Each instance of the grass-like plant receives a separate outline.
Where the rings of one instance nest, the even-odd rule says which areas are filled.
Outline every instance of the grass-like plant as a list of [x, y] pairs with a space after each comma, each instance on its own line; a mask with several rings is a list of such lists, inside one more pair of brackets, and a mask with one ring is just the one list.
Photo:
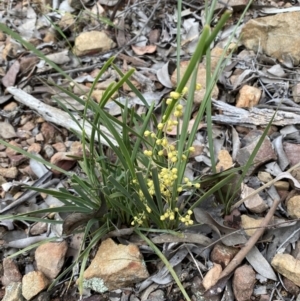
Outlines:
[[[82, 132], [77, 133], [82, 142], [84, 151], [83, 156], [79, 162], [84, 177], [65, 172], [70, 179], [71, 192], [65, 188], [59, 190], [28, 188], [52, 195], [63, 202], [65, 206], [46, 209], [38, 212], [69, 212], [76, 222], [66, 225], [70, 220], [65, 221], [65, 231], [67, 235], [82, 223], [84, 227], [85, 238], [89, 237], [89, 245], [84, 247], [76, 262], [81, 262], [80, 279], [82, 279], [90, 251], [104, 235], [120, 224], [135, 228], [137, 233], [145, 239], [147, 243], [152, 244], [142, 233], [143, 229], [152, 227], [164, 231], [177, 231], [185, 227], [193, 225], [192, 211], [200, 202], [219, 190], [233, 179], [238, 169], [234, 169], [213, 175], [207, 181], [215, 183], [210, 187], [207, 182], [197, 179], [192, 181], [184, 176], [190, 153], [194, 152], [193, 143], [200, 124], [206, 113], [209, 142], [213, 171], [216, 163], [214, 156], [212, 139], [211, 100], [212, 90], [222, 69], [222, 60], [228, 47], [224, 49], [224, 53], [214, 73], [210, 69], [210, 46], [230, 16], [232, 11], [226, 10], [213, 30], [210, 26], [215, 6], [217, 1], [213, 0], [210, 7], [206, 6], [206, 21], [195, 51], [191, 58], [187, 69], [175, 89], [164, 99], [163, 112], [161, 118], [156, 114], [154, 104], [149, 105], [130, 80], [133, 69], [124, 74], [114, 63], [113, 57], [106, 62], [95, 79], [87, 98], [83, 100], [67, 89], [59, 89], [86, 107], [81, 116], [85, 122], [81, 124], [74, 118]], [[140, 115], [126, 105], [117, 102], [121, 109], [122, 120], [110, 115], [104, 107], [125, 82], [144, 104], [147, 109], [146, 114]], [[196, 81], [198, 66], [206, 54], [207, 75], [206, 92], [190, 130], [188, 126], [196, 107], [193, 101], [195, 90], [203, 88]], [[120, 80], [110, 85], [103, 94], [99, 104], [93, 101], [91, 96], [97, 82], [108, 68], [112, 68], [120, 75]], [[72, 81], [67, 74], [34, 47], [4, 25], [0, 25], [0, 29], [19, 41], [23, 46], [45, 61], [63, 76]], [[18, 220], [36, 221], [41, 219], [33, 216], [37, 212], [10, 216], [2, 216], [0, 219], [11, 218]], [[114, 155], [114, 160], [108, 159], [104, 146], [100, 143], [104, 139]], [[190, 299], [170, 266], [171, 272], [187, 300]], [[100, 126], [105, 126], [114, 138], [117, 143], [112, 142], [109, 136], [100, 130]], [[92, 132], [88, 137], [85, 131], [85, 123], [91, 124]], [[176, 129], [176, 138], [171, 142], [168, 133]], [[47, 162], [19, 149], [18, 151], [47, 164]], [[190, 196], [179, 203], [180, 196], [187, 191]], [[61, 107], [73, 117], [72, 113], [61, 103], [57, 100]], [[69, 272], [72, 265], [59, 276], [56, 281]], [[100, 224], [97, 231], [92, 230], [95, 223]], [[160, 257], [163, 256], [156, 247], [152, 245]], [[17, 149], [1, 140], [4, 145]], [[93, 111], [93, 118], [87, 113]], [[43, 220], [47, 222], [58, 222], [51, 220]], [[177, 6], [181, 9], [181, 0]]]

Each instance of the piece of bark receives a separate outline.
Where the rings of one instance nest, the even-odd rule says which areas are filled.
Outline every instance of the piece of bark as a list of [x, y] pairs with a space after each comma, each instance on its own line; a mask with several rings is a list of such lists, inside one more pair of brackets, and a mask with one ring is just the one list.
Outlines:
[[[215, 109], [222, 111], [222, 115], [218, 115], [212, 116], [212, 120], [218, 122], [234, 125], [244, 125], [248, 124], [250, 125], [267, 126], [271, 120], [276, 110], [266, 109], [261, 109], [254, 107], [247, 110], [240, 108], [238, 108], [221, 101], [213, 100], [213, 105]], [[300, 124], [300, 114], [279, 110], [278, 110], [272, 124], [279, 126], [284, 126], [294, 124]]]
[[[84, 122], [78, 115], [76, 122], [72, 119], [69, 114], [57, 108], [48, 105], [40, 101], [34, 97], [30, 95], [24, 91], [15, 87], [8, 87], [7, 91], [12, 94], [17, 101], [22, 103], [28, 107], [36, 111], [46, 120], [60, 126], [64, 128], [70, 129], [80, 134], [82, 131], [80, 127], [78, 126], [77, 121], [81, 126], [84, 123], [85, 134], [90, 137], [92, 131], [92, 127], [88, 122]], [[117, 145], [116, 141], [109, 132], [106, 127], [100, 125], [100, 131], [104, 133], [108, 137], [110, 137], [110, 141], [115, 145]], [[100, 137], [100, 142], [108, 146], [109, 146], [106, 140], [102, 137]], [[95, 135], [95, 140], [98, 140], [98, 135]]]

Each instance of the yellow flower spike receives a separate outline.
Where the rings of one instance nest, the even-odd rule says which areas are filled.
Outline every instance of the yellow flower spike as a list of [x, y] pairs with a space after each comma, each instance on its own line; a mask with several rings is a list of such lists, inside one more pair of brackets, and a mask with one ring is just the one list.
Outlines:
[[161, 151], [158, 151], [158, 155], [161, 156], [163, 156], [164, 153], [163, 150], [159, 150]]
[[189, 147], [189, 151], [191, 152], [195, 152], [195, 147], [191, 146], [193, 147]]
[[201, 90], [202, 86], [201, 84], [197, 83], [195, 89], [196, 90], [198, 91]]
[[151, 134], [151, 132], [147, 130], [144, 132], [144, 136], [147, 137]]
[[188, 87], [184, 87], [182, 91], [182, 93], [183, 95], [187, 93], [188, 91]]
[[176, 100], [180, 98], [181, 94], [180, 96], [180, 93], [173, 91], [170, 93], [170, 97]]
[[176, 106], [176, 110], [181, 111], [182, 111], [183, 107], [184, 106], [180, 104]]
[[163, 129], [164, 125], [163, 123], [159, 123], [157, 126], [157, 127], [159, 130]]
[[156, 137], [155, 133], [151, 133], [150, 137], [151, 135], [151, 138], [155, 138]]
[[162, 173], [164, 173], [168, 172], [168, 169], [167, 168], [163, 168], [162, 171]]
[[195, 186], [194, 187], [198, 189], [199, 188], [202, 186], [198, 183], [197, 183], [193, 185]]
[[166, 99], [166, 104], [169, 105], [172, 103], [172, 99], [171, 98], [167, 98], [169, 99]]

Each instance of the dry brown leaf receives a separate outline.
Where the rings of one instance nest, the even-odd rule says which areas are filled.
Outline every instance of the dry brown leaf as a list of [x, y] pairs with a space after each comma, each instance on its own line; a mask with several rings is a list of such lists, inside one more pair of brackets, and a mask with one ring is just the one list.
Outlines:
[[5, 87], [14, 86], [17, 76], [20, 70], [20, 64], [18, 60], [16, 60], [10, 68], [6, 74], [3, 78], [2, 81], [2, 83]]
[[156, 51], [157, 47], [156, 45], [137, 46], [131, 45], [133, 46], [131, 46], [133, 50], [135, 53], [135, 54], [139, 55], [143, 55], [147, 53], [154, 53]]

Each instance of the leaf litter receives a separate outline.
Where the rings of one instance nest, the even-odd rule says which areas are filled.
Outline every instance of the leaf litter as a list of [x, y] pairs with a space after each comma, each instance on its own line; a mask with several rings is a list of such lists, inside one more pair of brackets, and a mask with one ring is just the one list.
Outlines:
[[[60, 161], [80, 162], [80, 158], [70, 151], [75, 137], [69, 130], [76, 130], [76, 121], [54, 105], [55, 98], [72, 110], [77, 121], [81, 117], [77, 113], [85, 107], [68, 98], [67, 94], [58, 94], [57, 85], [70, 89], [83, 100], [90, 88], [97, 72], [108, 58], [116, 55], [116, 62], [121, 70], [126, 71], [129, 66], [137, 69], [134, 79], [147, 103], [153, 103], [158, 117], [161, 100], [176, 84], [172, 79], [175, 69], [177, 23], [176, 2], [150, 1], [131, 2], [127, 4], [116, 1], [101, 0], [94, 4], [88, 2], [64, 1], [60, 4], [53, 1], [52, 11], [42, 1], [29, 4], [21, 1], [0, 4], [0, 20], [41, 50], [46, 57], [58, 65], [73, 79], [82, 85], [74, 87], [45, 61], [41, 60], [20, 45], [15, 39], [0, 32], [1, 116], [0, 136], [8, 143], [17, 142], [25, 151], [36, 142], [40, 146], [40, 157], [57, 165], [57, 160], [50, 160], [60, 153], [55, 145], [62, 142], [67, 149]], [[251, 295], [262, 299], [266, 294], [270, 298], [279, 299], [283, 291], [291, 300], [296, 290], [292, 290], [278, 280], [271, 265], [273, 257], [278, 253], [292, 254], [297, 261], [299, 256], [299, 240], [297, 204], [300, 186], [299, 167], [291, 168], [300, 162], [299, 151], [299, 99], [300, 89], [298, 63], [291, 50], [276, 49], [276, 57], [265, 53], [264, 48], [246, 49], [239, 39], [240, 27], [235, 37], [235, 50], [226, 57], [224, 68], [218, 79], [218, 90], [213, 101], [214, 143], [217, 157], [222, 150], [227, 152], [236, 166], [241, 149], [247, 146], [247, 134], [250, 142], [259, 138], [260, 132], [270, 121], [278, 109], [267, 138], [272, 142], [266, 151], [265, 158], [273, 151], [277, 155], [265, 161], [261, 160], [252, 173], [246, 176], [244, 183], [253, 192], [239, 195], [240, 201], [233, 205], [239, 213], [231, 216], [230, 227], [226, 226], [226, 218], [217, 197], [208, 200], [215, 206], [206, 206], [205, 202], [194, 210], [194, 218], [200, 225], [191, 229], [183, 229], [182, 238], [167, 234], [150, 236], [155, 245], [163, 244], [162, 249], [187, 288], [197, 300], [203, 300], [199, 296], [201, 291], [206, 301], [218, 294], [219, 300], [227, 294], [233, 300], [240, 300], [237, 291], [243, 291], [243, 283], [235, 277], [232, 284], [234, 293], [228, 293], [230, 286], [221, 255], [222, 274], [214, 280], [215, 284], [204, 292], [197, 277], [205, 275], [215, 263], [209, 255], [218, 243], [242, 251], [249, 243], [250, 239], [245, 233], [248, 225], [241, 225], [240, 214], [245, 214], [255, 219], [260, 217], [267, 221], [264, 212], [257, 212], [254, 196], [259, 197], [268, 210], [272, 209], [281, 222], [264, 223], [265, 230], [258, 234], [247, 254], [239, 258], [241, 263], [252, 266], [260, 283], [264, 283], [264, 278], [272, 279], [272, 283], [263, 288], [258, 282]], [[46, 209], [59, 202], [54, 196], [44, 196], [35, 191], [27, 190], [24, 184], [43, 188], [45, 184], [57, 189], [59, 184], [68, 185], [66, 178], [52, 179], [52, 173], [32, 159], [24, 161], [17, 149], [12, 155], [3, 144], [0, 149], [1, 179], [1, 214], [33, 211], [38, 207]], [[12, 219], [1, 222], [2, 258], [14, 253], [17, 249], [26, 247], [46, 238], [55, 238], [63, 231], [43, 228], [39, 235], [28, 234], [30, 229], [38, 223], [17, 222]], [[204, 5], [200, 6], [183, 2], [181, 37], [181, 62], [187, 61], [194, 50], [203, 23]], [[205, 176], [211, 172], [210, 155], [207, 142], [207, 129], [204, 125], [198, 129], [198, 138], [193, 145], [199, 145], [199, 155], [190, 158], [189, 177]], [[96, 41], [88, 41], [89, 47], [79, 59], [70, 52], [70, 47], [77, 35], [94, 30], [91, 23], [116, 42], [117, 47], [112, 43], [100, 49]], [[157, 284], [146, 300], [159, 300], [152, 293], [160, 289], [165, 299], [172, 286], [173, 280], [168, 271], [156, 258], [149, 268], [156, 270], [140, 288], [146, 289], [152, 281]], [[261, 1], [256, 1], [247, 13], [244, 23], [254, 18], [299, 12], [299, 6], [273, 2], [270, 8]], [[214, 48], [223, 47], [244, 4], [229, 1], [235, 12], [232, 19], [214, 43]], [[123, 86], [115, 100], [136, 110], [143, 110], [143, 103]], [[64, 226], [70, 232], [80, 224], [96, 216], [83, 213], [79, 215], [63, 216]], [[99, 79], [97, 90], [103, 94], [106, 81], [115, 82], [120, 77], [112, 70]], [[31, 265], [29, 258], [35, 253], [31, 252], [16, 257], [22, 271]], [[120, 107], [112, 101], [105, 106], [111, 115], [120, 116]], [[241, 90], [247, 85], [261, 91], [258, 104], [253, 104], [255, 94]], [[107, 298], [114, 300], [129, 300], [128, 291], [122, 289], [119, 299], [108, 293]], [[232, 167], [228, 156], [225, 162], [219, 155], [220, 172]], [[63, 18], [70, 12], [76, 12], [74, 23], [63, 23]], [[121, 242], [135, 242], [129, 231], [119, 238]], [[71, 167], [62, 163], [61, 167], [80, 174], [79, 166]], [[51, 292], [52, 301], [63, 291], [61, 286]], [[245, 100], [242, 108], [235, 105], [242, 92]], [[257, 176], [261, 172], [267, 173], [268, 179], [265, 183]], [[175, 301], [180, 295], [175, 289], [170, 298]], [[154, 254], [145, 252], [145, 259], [153, 259]], [[70, 289], [68, 299], [76, 298], [74, 291]], [[282, 278], [291, 279], [289, 272], [284, 272]], [[110, 20], [117, 25], [113, 29], [108, 26]], [[276, 211], [274, 204], [278, 203], [280, 197], [281, 203]], [[179, 247], [173, 252], [169, 251], [175, 246]], [[258, 195], [257, 190], [260, 186], [262, 193]], [[92, 297], [86, 292], [86, 300]], [[58, 32], [64, 39], [57, 38]], [[95, 16], [100, 16], [101, 23]]]

